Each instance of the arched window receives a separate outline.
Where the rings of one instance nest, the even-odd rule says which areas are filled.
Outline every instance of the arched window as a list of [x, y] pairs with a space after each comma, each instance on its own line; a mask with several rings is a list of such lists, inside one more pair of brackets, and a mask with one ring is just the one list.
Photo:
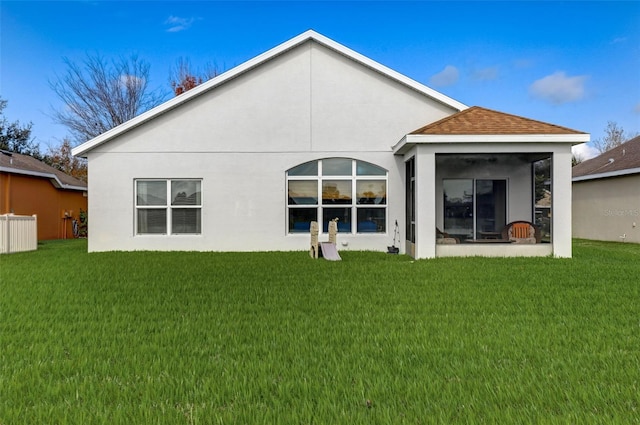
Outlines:
[[323, 231], [327, 232], [329, 221], [338, 217], [338, 231], [344, 233], [386, 233], [387, 187], [387, 170], [368, 162], [346, 158], [328, 158], [301, 164], [287, 171], [287, 224], [289, 233], [300, 233], [309, 232], [310, 222], [315, 221], [321, 222]]

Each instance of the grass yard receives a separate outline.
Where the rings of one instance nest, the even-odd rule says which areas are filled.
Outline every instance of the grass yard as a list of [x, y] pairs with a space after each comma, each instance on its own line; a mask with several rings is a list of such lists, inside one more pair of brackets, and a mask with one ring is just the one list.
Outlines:
[[0, 425], [27, 424], [340, 424], [505, 423], [612, 424], [640, 423], [640, 245], [574, 241], [574, 259], [502, 259], [480, 258], [413, 261], [409, 257], [367, 252], [342, 252], [343, 262], [312, 261], [306, 252], [278, 253], [86, 253], [86, 240], [41, 243], [37, 252], [0, 256]]

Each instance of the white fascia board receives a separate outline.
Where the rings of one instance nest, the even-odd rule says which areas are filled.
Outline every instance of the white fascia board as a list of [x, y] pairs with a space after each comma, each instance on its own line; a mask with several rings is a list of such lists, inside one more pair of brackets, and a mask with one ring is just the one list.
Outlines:
[[403, 138], [394, 145], [391, 148], [394, 155], [398, 155], [403, 154], [411, 147], [407, 145], [407, 138], [411, 136], [404, 136]]
[[588, 175], [581, 176], [572, 178], [572, 182], [576, 182], [583, 181], [598, 179], [623, 176], [634, 174], [640, 174], [640, 168], [632, 168], [630, 169], [620, 170], [603, 173]]
[[569, 143], [573, 145], [590, 141], [590, 134], [498, 134], [450, 135], [408, 135], [405, 137], [406, 143], [425, 144], [453, 144], [476, 143]]
[[501, 144], [518, 143], [564, 143], [574, 145], [590, 141], [590, 134], [517, 134], [511, 135], [507, 134], [487, 135], [482, 134], [476, 135], [427, 135], [411, 134], [405, 136], [395, 145], [391, 148], [394, 154], [402, 154], [408, 150], [411, 146], [421, 144], [470, 144], [493, 143]]
[[247, 61], [180, 95], [173, 98], [150, 110], [145, 112], [134, 118], [72, 149], [72, 155], [76, 156], [85, 157], [87, 152], [117, 136], [130, 130], [214, 88], [310, 40], [315, 41], [354, 60], [427, 96], [456, 110], [461, 111], [469, 107], [453, 99], [415, 81], [360, 54], [312, 30], [309, 30]]
[[87, 191], [87, 187], [76, 186], [72, 185], [67, 185], [61, 182], [55, 174], [51, 173], [47, 173], [25, 170], [13, 168], [5, 167], [0, 167], [0, 172], [5, 172], [15, 174], [28, 175], [30, 176], [46, 178], [52, 180], [52, 183], [55, 187], [70, 190]]

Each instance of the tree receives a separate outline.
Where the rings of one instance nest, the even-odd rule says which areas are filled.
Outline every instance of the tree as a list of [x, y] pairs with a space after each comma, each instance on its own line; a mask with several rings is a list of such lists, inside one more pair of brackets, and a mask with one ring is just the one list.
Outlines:
[[71, 152], [73, 146], [71, 141], [66, 137], [58, 147], [49, 147], [45, 160], [50, 165], [69, 175], [84, 181], [87, 181], [87, 176], [88, 172], [86, 159], [74, 157]]
[[572, 159], [571, 161], [572, 167], [581, 163], [584, 161], [583, 156], [577, 153], [573, 153], [575, 154], [572, 154]]
[[637, 133], [627, 134], [623, 128], [618, 126], [616, 122], [612, 121], [608, 121], [607, 126], [605, 129], [605, 136], [602, 138], [593, 140], [593, 145], [601, 154], [611, 149], [620, 145], [626, 141], [638, 135]]
[[0, 98], [0, 149], [16, 153], [34, 156], [38, 159], [42, 159], [38, 145], [31, 137], [32, 122], [25, 125], [21, 125], [19, 121], [9, 122], [4, 115], [4, 111], [9, 101]]
[[161, 103], [163, 97], [156, 91], [150, 91], [148, 86], [150, 65], [133, 54], [129, 59], [122, 57], [118, 60], [107, 61], [99, 55], [87, 55], [81, 65], [72, 62], [67, 58], [63, 59], [67, 67], [67, 73], [50, 82], [50, 86], [64, 104], [62, 108], [53, 112], [54, 120], [70, 129], [77, 142], [83, 142], [93, 138], [127, 121]]
[[180, 57], [176, 62], [175, 66], [171, 71], [170, 80], [170, 84], [175, 96], [182, 94], [187, 91], [220, 74], [216, 66], [208, 64], [207, 65], [204, 72], [196, 72], [192, 71], [191, 62], [187, 59]]

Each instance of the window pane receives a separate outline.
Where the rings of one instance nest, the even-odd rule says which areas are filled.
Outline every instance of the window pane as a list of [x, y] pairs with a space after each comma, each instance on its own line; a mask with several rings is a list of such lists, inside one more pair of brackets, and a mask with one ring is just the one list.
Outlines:
[[201, 205], [201, 182], [193, 180], [177, 180], [171, 182], [171, 191], [172, 205]]
[[352, 204], [352, 180], [326, 180], [322, 182], [322, 201], [324, 205], [331, 204]]
[[382, 205], [386, 204], [386, 181], [382, 180], [360, 180], [356, 182], [356, 190], [357, 192], [356, 196], [358, 204], [375, 204]]
[[288, 205], [317, 205], [318, 201], [318, 183], [316, 179], [312, 181], [289, 181], [288, 190]]
[[374, 232], [383, 233], [386, 231], [386, 208], [357, 208], [357, 232], [362, 233]]
[[201, 208], [174, 208], [172, 211], [172, 234], [201, 234]]
[[317, 221], [317, 208], [289, 208], [289, 233], [308, 233], [310, 230], [310, 221]]
[[367, 162], [361, 161], [357, 161], [356, 166], [356, 174], [360, 176], [363, 175], [379, 175], [383, 176], [386, 175], [386, 170], [373, 164]]
[[166, 226], [167, 222], [166, 218], [167, 210], [165, 209], [137, 209], [137, 234], [166, 234], [167, 232]]
[[308, 162], [295, 167], [289, 170], [288, 173], [289, 176], [318, 176], [318, 161], [311, 161], [313, 162]]
[[166, 181], [137, 181], [137, 206], [156, 205], [167, 205], [167, 198]]
[[328, 222], [334, 219], [338, 218], [337, 228], [338, 226], [338, 232], [347, 233], [351, 232], [351, 208], [323, 208], [323, 231], [328, 233]]
[[352, 176], [352, 160], [343, 158], [331, 158], [322, 160], [322, 175], [327, 176]]

